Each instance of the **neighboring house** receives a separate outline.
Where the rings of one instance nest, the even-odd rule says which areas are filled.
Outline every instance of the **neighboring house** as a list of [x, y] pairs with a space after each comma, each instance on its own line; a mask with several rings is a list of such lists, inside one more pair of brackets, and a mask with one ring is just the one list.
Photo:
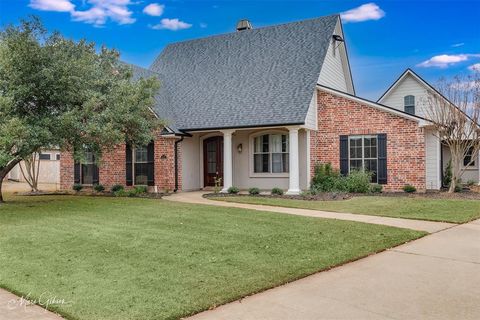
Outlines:
[[[60, 150], [56, 149], [50, 149], [48, 150], [42, 150], [38, 156], [39, 161], [40, 161], [39, 180], [38, 182], [44, 184], [56, 184], [58, 188], [60, 181]], [[21, 165], [26, 175], [25, 166], [24, 161], [22, 161], [12, 169], [7, 176], [8, 181], [9, 180], [21, 182], [27, 182], [22, 174], [20, 167]]]
[[[428, 119], [429, 117], [429, 95], [437, 95], [443, 97], [435, 88], [423, 79], [411, 69], [407, 69], [390, 87], [379, 99], [378, 103], [390, 106], [401, 111]], [[427, 189], [440, 189], [444, 172], [451, 158], [451, 154], [448, 146], [442, 145], [432, 129], [425, 127], [426, 136], [425, 145], [426, 156], [426, 185]], [[479, 183], [479, 155], [468, 154], [464, 160], [464, 166], [468, 165], [462, 177], [463, 182], [473, 181]], [[475, 160], [471, 163], [471, 157], [475, 157]]]
[[398, 191], [406, 184], [412, 184], [420, 191], [432, 186], [427, 180], [429, 165], [426, 152], [428, 133], [425, 129], [426, 121], [421, 117], [355, 96], [341, 22], [338, 15], [256, 29], [243, 28], [232, 33], [177, 43], [167, 46], [148, 70], [134, 66], [135, 77], [157, 76], [161, 82], [154, 109], [157, 116], [167, 121], [167, 125], [148, 146], [137, 148], [121, 144], [103, 157], [99, 166], [92, 155], [88, 153], [84, 164], [75, 163], [71, 155], [65, 151], [61, 159], [61, 186], [69, 190], [75, 182], [90, 185], [99, 183], [108, 187], [114, 184], [131, 185], [150, 185], [153, 191], [176, 190], [190, 191], [214, 186], [216, 178], [221, 178], [224, 192], [230, 187], [270, 189], [276, 186], [288, 190], [288, 194], [296, 194], [309, 187], [315, 164], [330, 162], [344, 174], [356, 169], [366, 169], [374, 172], [373, 181], [384, 185], [385, 190]]

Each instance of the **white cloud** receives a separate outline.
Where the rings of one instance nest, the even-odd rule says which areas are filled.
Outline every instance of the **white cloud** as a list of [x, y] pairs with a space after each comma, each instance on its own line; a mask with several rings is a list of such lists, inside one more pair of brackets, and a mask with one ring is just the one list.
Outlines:
[[361, 22], [371, 20], [378, 20], [384, 17], [385, 13], [377, 4], [373, 3], [367, 3], [355, 8], [341, 13], [341, 17], [344, 22]]
[[72, 12], [72, 17], [77, 21], [81, 21], [99, 26], [105, 24], [108, 19], [110, 19], [120, 24], [132, 24], [137, 20], [132, 17], [133, 12], [129, 10], [128, 6], [134, 4], [131, 0], [88, 0], [88, 3], [92, 5], [92, 7], [85, 11], [78, 11]]
[[204, 23], [200, 23], [200, 27], [203, 28], [207, 28], [208, 26], [208, 24]]
[[170, 30], [174, 31], [191, 28], [192, 26], [193, 25], [182, 21], [177, 18], [173, 19], [172, 19], [165, 18], [161, 20], [160, 24], [155, 25], [151, 26], [152, 29], [159, 30]]
[[454, 43], [456, 44], [452, 44], [451, 47], [460, 47], [464, 45], [466, 43]]
[[144, 13], [151, 16], [160, 16], [163, 14], [165, 6], [157, 3], [152, 3], [148, 5], [143, 9], [143, 11]]
[[75, 5], [68, 0], [30, 0], [29, 6], [34, 9], [45, 11], [68, 12], [74, 11]]
[[477, 64], [474, 64], [468, 67], [469, 70], [474, 71], [479, 71], [480, 73], [480, 63], [475, 63]]
[[469, 60], [469, 58], [474, 57], [480, 57], [480, 54], [462, 54], [452, 55], [444, 54], [442, 55], [438, 55], [431, 58], [417, 65], [417, 66], [422, 67], [434, 67], [445, 68], [451, 65], [455, 64]]
[[128, 6], [135, 4], [130, 0], [83, 0], [83, 6], [87, 3], [91, 6], [88, 9], [79, 11], [75, 10], [75, 5], [69, 0], [31, 0], [29, 6], [35, 9], [46, 11], [70, 12], [72, 19], [76, 21], [80, 21], [98, 26], [105, 24], [109, 19], [120, 24], [130, 24], [136, 21], [133, 17], [132, 19], [133, 12], [129, 10]]

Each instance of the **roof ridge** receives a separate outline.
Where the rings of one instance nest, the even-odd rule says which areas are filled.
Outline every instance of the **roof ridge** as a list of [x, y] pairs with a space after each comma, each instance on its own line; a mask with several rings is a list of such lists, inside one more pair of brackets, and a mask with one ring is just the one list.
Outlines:
[[[316, 20], [320, 20], [329, 18], [340, 17], [340, 14], [332, 14], [330, 15], [322, 16], [314, 18], [310, 18], [302, 20], [299, 20], [264, 26], [247, 30], [242, 30], [241, 33], [253, 32], [267, 29], [280, 27], [284, 26], [297, 24], [315, 21]], [[203, 37], [196, 38], [179, 41], [169, 43], [165, 48], [169, 46], [179, 44], [192, 42], [207, 39], [231, 35], [240, 33], [238, 31], [232, 31], [228, 32], [210, 35]]]

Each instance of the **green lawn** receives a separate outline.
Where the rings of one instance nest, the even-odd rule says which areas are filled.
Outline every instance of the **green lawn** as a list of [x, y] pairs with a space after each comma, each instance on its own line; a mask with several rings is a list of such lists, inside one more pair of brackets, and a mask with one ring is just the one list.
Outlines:
[[391, 217], [459, 223], [462, 223], [470, 221], [480, 217], [480, 201], [476, 200], [452, 199], [437, 199], [417, 197], [408, 197], [366, 196], [354, 197], [348, 200], [328, 201], [313, 201], [263, 197], [245, 196], [240, 197], [220, 197], [211, 199], [224, 201], [265, 205], [319, 210], [328, 211]]
[[61, 196], [44, 196], [40, 197], [9, 197], [7, 205], [0, 205], [0, 286], [18, 294], [30, 294], [30, 299], [43, 295], [72, 302], [66, 305], [57, 305], [49, 307], [70, 319], [173, 319], [192, 314], [363, 256], [422, 236], [426, 233], [377, 225], [313, 218], [229, 208], [174, 203], [163, 200], [116, 198]]

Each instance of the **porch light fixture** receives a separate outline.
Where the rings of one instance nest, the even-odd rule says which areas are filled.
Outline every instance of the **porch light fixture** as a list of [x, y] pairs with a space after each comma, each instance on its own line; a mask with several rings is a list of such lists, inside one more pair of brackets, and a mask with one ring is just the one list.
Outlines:
[[241, 153], [243, 149], [243, 145], [240, 143], [237, 147], [238, 154], [239, 153]]
[[344, 42], [344, 39], [339, 35], [333, 35], [332, 38], [336, 41], [340, 42]]

